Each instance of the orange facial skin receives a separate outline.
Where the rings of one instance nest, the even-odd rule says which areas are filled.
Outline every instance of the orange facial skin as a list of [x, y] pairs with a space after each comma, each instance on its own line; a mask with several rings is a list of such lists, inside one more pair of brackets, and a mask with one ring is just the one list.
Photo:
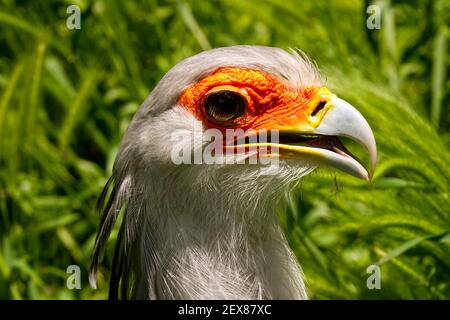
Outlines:
[[[179, 98], [178, 104], [188, 109], [209, 128], [216, 128], [223, 131], [228, 128], [241, 129], [265, 130], [287, 128], [306, 122], [314, 106], [313, 100], [317, 100], [316, 94], [320, 88], [291, 88], [269, 74], [252, 69], [233, 67], [223, 67], [187, 88]], [[211, 92], [224, 89], [235, 91], [241, 94], [247, 101], [248, 105], [246, 113], [231, 124], [226, 126], [212, 122], [205, 115], [203, 109], [203, 99]]]

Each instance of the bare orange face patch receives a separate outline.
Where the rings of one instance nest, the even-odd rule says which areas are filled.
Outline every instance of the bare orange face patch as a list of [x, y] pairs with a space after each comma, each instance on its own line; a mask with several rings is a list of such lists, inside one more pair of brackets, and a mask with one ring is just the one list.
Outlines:
[[[307, 88], [303, 89], [291, 88], [272, 76], [263, 72], [251, 69], [232, 67], [225, 67], [217, 70], [213, 73], [187, 88], [179, 98], [178, 104], [188, 109], [209, 128], [217, 128], [221, 130], [228, 128], [235, 128], [261, 130], [269, 130], [275, 128], [285, 128], [305, 121], [311, 112], [311, 101], [316, 94], [319, 88]], [[246, 100], [246, 111], [230, 125], [219, 124], [209, 119], [205, 115], [203, 105], [205, 98], [213, 91], [225, 90], [237, 93]]]

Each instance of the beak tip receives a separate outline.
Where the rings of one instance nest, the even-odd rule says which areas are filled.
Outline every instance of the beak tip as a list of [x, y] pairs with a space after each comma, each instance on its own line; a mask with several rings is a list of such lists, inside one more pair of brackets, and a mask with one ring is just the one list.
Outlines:
[[371, 174], [367, 171], [366, 171], [362, 174], [361, 178], [366, 181], [370, 181], [371, 179]]
[[373, 146], [370, 151], [369, 149], [370, 159], [370, 166], [369, 177], [369, 181], [372, 181], [373, 175], [374, 175], [378, 160], [377, 157], [377, 151], [375, 139], [373, 137]]
[[344, 136], [348, 137], [356, 141], [366, 148], [368, 152], [370, 161], [369, 167], [366, 170], [358, 166], [362, 164], [354, 164], [358, 167], [356, 175], [366, 181], [371, 181], [372, 177], [374, 173], [377, 161], [377, 150], [375, 137], [367, 121], [359, 111], [346, 101], [335, 96], [331, 99], [332, 107], [327, 112], [320, 124], [315, 130], [316, 133], [325, 135]]

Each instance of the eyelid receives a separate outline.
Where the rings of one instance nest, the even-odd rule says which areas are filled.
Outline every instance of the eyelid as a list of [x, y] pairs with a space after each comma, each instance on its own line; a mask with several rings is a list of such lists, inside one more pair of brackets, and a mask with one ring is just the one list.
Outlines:
[[216, 86], [208, 91], [204, 96], [202, 99], [202, 103], [204, 102], [207, 97], [213, 93], [220, 91], [230, 91], [235, 92], [239, 94], [247, 100], [247, 105], [249, 105], [251, 101], [251, 99], [246, 89], [228, 85], [224, 85], [220, 86]]

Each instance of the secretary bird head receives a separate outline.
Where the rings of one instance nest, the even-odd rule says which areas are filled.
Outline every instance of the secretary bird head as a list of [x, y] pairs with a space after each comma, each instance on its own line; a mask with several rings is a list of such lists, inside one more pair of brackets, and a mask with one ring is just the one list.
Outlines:
[[[95, 286], [98, 263], [117, 217], [123, 212], [114, 255], [110, 283], [110, 298], [167, 299], [306, 299], [307, 295], [301, 269], [279, 226], [275, 208], [282, 195], [294, 187], [302, 177], [321, 165], [333, 166], [360, 178], [368, 179], [376, 164], [376, 145], [371, 129], [361, 114], [347, 102], [338, 98], [323, 86], [316, 68], [303, 54], [295, 51], [289, 53], [277, 48], [257, 46], [234, 46], [206, 51], [180, 62], [165, 75], [139, 109], [123, 138], [111, 176], [99, 200], [102, 218], [94, 249], [90, 277], [91, 285]], [[349, 137], [363, 145], [371, 156], [371, 170], [367, 170], [340, 144], [338, 136]], [[211, 146], [210, 132], [225, 136], [211, 154], [215, 161], [198, 161], [195, 155]], [[250, 163], [255, 156], [260, 159], [277, 159], [277, 161]], [[266, 140], [250, 140], [255, 137], [266, 137]], [[234, 133], [233, 139], [228, 139], [229, 131]]]

